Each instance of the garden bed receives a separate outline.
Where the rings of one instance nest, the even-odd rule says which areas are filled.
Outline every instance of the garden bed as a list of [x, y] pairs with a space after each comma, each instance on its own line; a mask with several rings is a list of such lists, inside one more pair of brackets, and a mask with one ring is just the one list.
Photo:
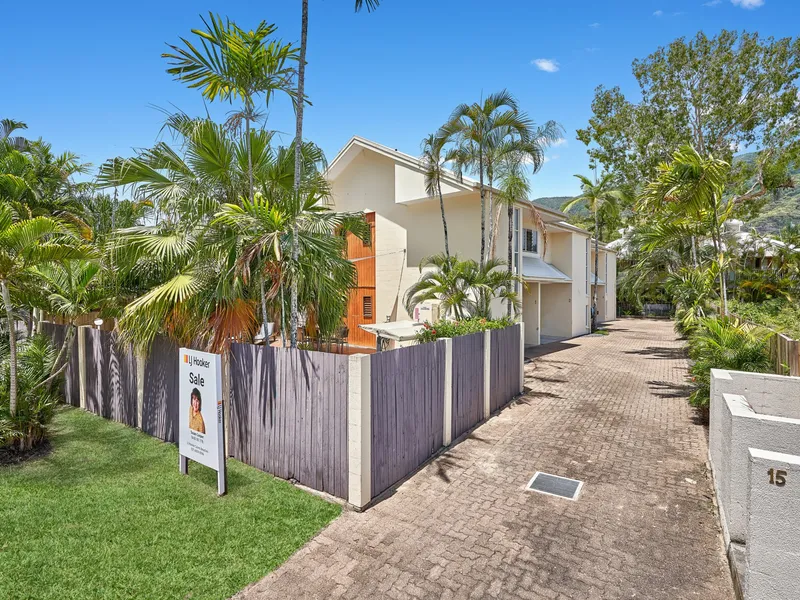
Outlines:
[[193, 463], [188, 477], [179, 475], [177, 448], [129, 428], [74, 408], [60, 409], [53, 423], [52, 452], [44, 457], [13, 466], [0, 466], [0, 585], [0, 598], [185, 598], [200, 599], [225, 598], [274, 569], [340, 513], [340, 507], [315, 497], [271, 476], [233, 460], [228, 463], [229, 495], [216, 497], [216, 473]]

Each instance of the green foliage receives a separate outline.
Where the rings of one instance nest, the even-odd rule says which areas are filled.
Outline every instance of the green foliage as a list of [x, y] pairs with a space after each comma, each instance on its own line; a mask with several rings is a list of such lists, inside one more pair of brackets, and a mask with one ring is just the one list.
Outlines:
[[731, 312], [735, 314], [742, 319], [773, 329], [790, 337], [800, 340], [800, 306], [797, 302], [782, 298], [776, 298], [762, 302], [745, 302], [731, 301], [730, 306]]
[[675, 331], [684, 337], [694, 333], [711, 310], [711, 301], [715, 294], [714, 285], [716, 274], [716, 269], [713, 263], [708, 268], [683, 268], [676, 272], [668, 274], [664, 282], [664, 288], [675, 307]]
[[710, 400], [711, 368], [767, 373], [773, 372], [773, 365], [769, 355], [769, 339], [773, 334], [769, 330], [751, 327], [735, 319], [721, 317], [700, 319], [700, 325], [689, 339], [689, 354], [693, 361], [690, 371], [695, 388], [689, 399], [692, 405], [701, 408], [707, 408]]
[[733, 189], [753, 178], [757, 182], [754, 198], [785, 183], [785, 177], [772, 177], [774, 165], [783, 171], [796, 159], [800, 145], [797, 120], [793, 118], [798, 106], [797, 78], [800, 73], [800, 40], [793, 38], [776, 39], [724, 30], [711, 39], [701, 31], [691, 40], [680, 38], [633, 64], [633, 73], [639, 84], [642, 100], [638, 103], [629, 102], [618, 88], [598, 87], [592, 106], [593, 114], [586, 128], [578, 131], [578, 138], [589, 146], [589, 157], [631, 183], [653, 179], [658, 166], [678, 147], [689, 143], [702, 154], [713, 154], [730, 163], [735, 148], [755, 146], [765, 149], [754, 168], [733, 171], [728, 182]]
[[74, 408], [62, 407], [55, 415], [51, 440], [52, 452], [45, 458], [11, 466], [0, 466], [2, 541], [0, 555], [0, 598], [80, 600], [91, 598], [132, 598], [214, 600], [229, 597], [276, 568], [339, 514], [342, 508], [231, 458], [227, 461], [228, 494], [221, 498], [216, 495], [216, 472], [194, 462], [187, 477], [178, 472], [178, 448], [130, 428]]
[[513, 325], [515, 321], [506, 317], [496, 319], [470, 318], [458, 321], [441, 320], [431, 324], [427, 322], [424, 325], [424, 329], [417, 334], [417, 339], [418, 343], [425, 343], [434, 341], [440, 338], [450, 338], [484, 331], [494, 329], [501, 329]]
[[461, 260], [458, 254], [447, 258], [443, 253], [422, 259], [420, 263], [421, 278], [407, 290], [404, 301], [406, 310], [411, 315], [415, 306], [429, 300], [439, 300], [445, 315], [453, 315], [458, 321], [474, 317], [491, 319], [491, 303], [493, 299], [498, 298], [511, 302], [514, 308], [520, 305], [518, 295], [514, 290], [515, 285], [521, 284], [521, 279], [509, 272], [504, 261], [491, 258], [482, 266], [472, 259]]
[[9, 445], [19, 449], [29, 449], [42, 442], [47, 437], [48, 427], [56, 407], [62, 398], [58, 388], [62, 380], [58, 377], [42, 385], [49, 376], [56, 361], [58, 351], [45, 336], [37, 335], [21, 341], [18, 350], [18, 393], [16, 410], [13, 416], [10, 411], [10, 355], [8, 341], [0, 346], [0, 446]]

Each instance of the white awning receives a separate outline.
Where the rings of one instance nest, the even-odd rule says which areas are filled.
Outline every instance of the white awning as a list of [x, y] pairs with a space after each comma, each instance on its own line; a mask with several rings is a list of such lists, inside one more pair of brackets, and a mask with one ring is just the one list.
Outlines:
[[522, 267], [522, 276], [524, 280], [529, 280], [560, 283], [568, 283], [572, 281], [570, 277], [565, 274], [552, 265], [537, 257], [529, 256], [523, 256]]
[[424, 328], [423, 324], [413, 321], [408, 320], [377, 324], [363, 324], [358, 326], [362, 329], [385, 339], [389, 339], [401, 342], [415, 340], [418, 332]]

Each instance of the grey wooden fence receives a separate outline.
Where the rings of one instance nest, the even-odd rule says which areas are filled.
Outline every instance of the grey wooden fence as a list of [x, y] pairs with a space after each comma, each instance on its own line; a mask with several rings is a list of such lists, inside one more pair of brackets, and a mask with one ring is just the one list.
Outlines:
[[155, 339], [145, 363], [144, 374], [144, 388], [141, 430], [164, 441], [171, 442], [178, 442], [178, 405], [179, 366], [178, 347], [174, 343], [165, 337], [160, 336]]
[[491, 389], [490, 405], [492, 413], [505, 405], [520, 393], [520, 329], [518, 325], [499, 329], [491, 330], [491, 340], [490, 383]]
[[371, 385], [371, 474], [372, 496], [376, 496], [416, 469], [440, 448], [443, 442], [445, 352], [444, 342], [435, 342], [374, 354], [370, 357]]
[[130, 344], [121, 345], [115, 332], [84, 329], [85, 341], [86, 409], [108, 419], [117, 421], [133, 427], [137, 427], [137, 366], [134, 352]]
[[485, 336], [483, 332], [453, 338], [452, 409], [452, 439], [457, 438], [478, 423], [484, 418], [484, 344]]
[[248, 464], [285, 479], [294, 479], [306, 486], [347, 499], [348, 483], [347, 412], [348, 386], [348, 357], [334, 354], [240, 344], [233, 344], [231, 350], [230, 454]]
[[[80, 385], [78, 367], [78, 347], [77, 338], [73, 342], [68, 364], [65, 370], [63, 388], [66, 403], [75, 406], [80, 406]], [[67, 327], [50, 323], [42, 323], [42, 333], [50, 338], [56, 348], [60, 349], [64, 341], [67, 331]]]

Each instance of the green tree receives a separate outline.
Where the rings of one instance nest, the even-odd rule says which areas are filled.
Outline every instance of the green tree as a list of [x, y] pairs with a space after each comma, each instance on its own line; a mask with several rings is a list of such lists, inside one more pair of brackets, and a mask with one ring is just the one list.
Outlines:
[[800, 70], [800, 38], [775, 39], [724, 30], [711, 39], [701, 31], [692, 39], [680, 38], [644, 59], [633, 61], [633, 73], [639, 83], [641, 102], [629, 102], [618, 88], [598, 87], [592, 105], [593, 114], [586, 128], [578, 130], [578, 139], [587, 144], [589, 157], [632, 184], [655, 178], [659, 164], [669, 160], [672, 152], [684, 145], [692, 145], [702, 155], [712, 154], [729, 163], [738, 148], [755, 147], [762, 149], [756, 162], [740, 164], [729, 173], [728, 182], [743, 199], [755, 203], [770, 190], [790, 185], [787, 169], [800, 153], [800, 123], [793, 117], [798, 111], [798, 88], [796, 83]]
[[738, 199], [726, 200], [723, 195], [730, 167], [728, 163], [712, 156], [702, 157], [692, 146], [683, 146], [672, 155], [672, 162], [659, 165], [657, 177], [647, 185], [638, 203], [638, 211], [661, 221], [660, 231], [680, 231], [693, 232], [698, 225], [704, 234], [711, 237], [719, 282], [719, 293], [722, 314], [728, 315], [725, 273], [727, 265], [726, 250], [721, 240], [723, 223], [728, 219]]
[[446, 216], [441, 186], [441, 182], [446, 173], [445, 164], [455, 159], [455, 150], [446, 151], [447, 138], [434, 134], [430, 134], [422, 140], [422, 153], [421, 158], [424, 172], [426, 193], [430, 196], [438, 195], [444, 234], [444, 240], [445, 256], [449, 258], [450, 254]]
[[577, 207], [585, 207], [594, 216], [594, 281], [592, 299], [592, 311], [591, 330], [595, 331], [597, 327], [597, 296], [598, 278], [599, 244], [602, 233], [600, 228], [601, 214], [610, 215], [619, 212], [619, 207], [625, 200], [626, 196], [624, 191], [614, 187], [614, 178], [612, 174], [607, 173], [602, 175], [599, 181], [593, 181], [584, 175], [574, 175], [581, 183], [581, 195], [568, 201], [562, 206], [562, 210], [567, 212]]
[[249, 183], [248, 197], [252, 200], [254, 184], [253, 179], [251, 137], [251, 123], [261, 117], [255, 106], [256, 97], [263, 96], [267, 104], [276, 91], [294, 96], [293, 79], [295, 71], [293, 62], [297, 60], [297, 51], [292, 44], [286, 44], [272, 38], [278, 27], [261, 20], [255, 30], [244, 30], [233, 22], [210, 13], [208, 21], [202, 18], [205, 29], [195, 29], [191, 31], [198, 39], [199, 47], [182, 37], [183, 46], [169, 45], [173, 52], [162, 54], [172, 66], [166, 71], [192, 88], [200, 88], [204, 98], [213, 101], [218, 98], [223, 101], [233, 102], [237, 98], [243, 102], [243, 107], [232, 114], [228, 121], [230, 127], [237, 129], [240, 122], [244, 120]]
[[[296, 97], [295, 159], [294, 186], [295, 192], [299, 191], [300, 183], [302, 178], [301, 163], [299, 152], [302, 145], [305, 95], [305, 75], [309, 11], [308, 6], [308, 0], [302, 0], [301, 11], [301, 35]], [[291, 290], [290, 307], [290, 347], [296, 347], [297, 341], [298, 315], [298, 290], [293, 286]], [[380, 0], [355, 0], [354, 5], [356, 13], [365, 7], [370, 11], [375, 9], [380, 5]], [[296, 262], [299, 260], [299, 247], [295, 242], [292, 247], [292, 260]], [[298, 232], [295, 228], [293, 232], [293, 240], [299, 240]]]
[[8, 203], [0, 203], [0, 289], [4, 305], [9, 333], [10, 370], [9, 381], [9, 412], [12, 417], [16, 415], [17, 399], [17, 348], [14, 304], [12, 300], [12, 292], [18, 304], [24, 302], [26, 295], [36, 283], [38, 268], [50, 262], [80, 257], [85, 251], [74, 243], [74, 237], [66, 224], [54, 218], [40, 216], [29, 218], [25, 215], [20, 216]]
[[453, 111], [448, 121], [441, 129], [438, 135], [451, 141], [458, 147], [453, 163], [458, 174], [466, 170], [477, 172], [479, 179], [481, 211], [481, 241], [480, 266], [486, 262], [486, 187], [484, 181], [492, 149], [513, 138], [518, 139], [525, 143], [530, 142], [531, 128], [531, 121], [525, 114], [520, 112], [517, 101], [507, 90], [490, 95], [480, 103], [458, 105]]
[[405, 310], [411, 315], [418, 304], [431, 300], [439, 300], [446, 316], [452, 313], [457, 320], [473, 317], [491, 319], [491, 302], [496, 298], [511, 302], [517, 309], [520, 304], [518, 295], [514, 290], [515, 284], [522, 280], [507, 269], [503, 260], [489, 259], [482, 265], [471, 259], [462, 260], [456, 255], [448, 257], [441, 253], [423, 259], [420, 263], [421, 278], [407, 290], [404, 299]]

